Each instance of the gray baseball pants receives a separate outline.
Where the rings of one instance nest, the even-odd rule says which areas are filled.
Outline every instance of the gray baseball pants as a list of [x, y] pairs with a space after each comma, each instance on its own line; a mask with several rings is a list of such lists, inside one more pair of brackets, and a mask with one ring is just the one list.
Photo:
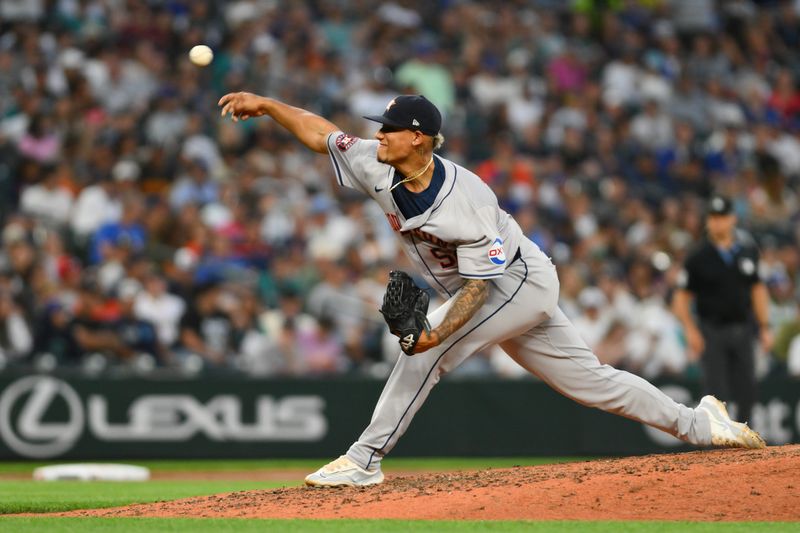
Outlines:
[[[647, 381], [635, 375], [601, 364], [557, 305], [559, 285], [555, 269], [547, 257], [532, 244], [525, 241], [520, 259], [510, 264], [502, 277], [492, 281], [488, 300], [470, 321], [434, 349], [412, 356], [400, 355], [377, 403], [370, 424], [347, 452], [348, 457], [362, 467], [372, 469], [378, 467], [382, 458], [394, 447], [442, 375], [454, 369], [468, 357], [496, 343], [519, 364], [560, 393], [584, 405], [594, 407], [650, 425], [695, 445], [711, 444], [710, 423], [706, 415], [676, 402]], [[434, 327], [444, 318], [452, 298], [428, 317]]]

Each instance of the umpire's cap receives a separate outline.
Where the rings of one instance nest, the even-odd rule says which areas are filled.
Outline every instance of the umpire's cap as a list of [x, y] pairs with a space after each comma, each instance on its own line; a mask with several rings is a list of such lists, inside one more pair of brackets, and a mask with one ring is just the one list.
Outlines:
[[713, 195], [708, 202], [707, 211], [708, 215], [727, 215], [733, 213], [733, 205], [730, 199], [721, 195]]
[[390, 101], [382, 115], [375, 115], [363, 116], [367, 119], [396, 128], [416, 130], [430, 136], [436, 136], [440, 131], [442, 119], [439, 111], [434, 104], [422, 95], [401, 95]]

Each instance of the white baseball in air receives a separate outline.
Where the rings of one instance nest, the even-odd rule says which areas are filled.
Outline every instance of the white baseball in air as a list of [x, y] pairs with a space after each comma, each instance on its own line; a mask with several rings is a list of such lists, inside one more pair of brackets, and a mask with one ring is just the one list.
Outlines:
[[209, 46], [201, 44], [192, 47], [189, 53], [189, 57], [192, 63], [198, 66], [207, 66], [213, 59], [213, 52]]

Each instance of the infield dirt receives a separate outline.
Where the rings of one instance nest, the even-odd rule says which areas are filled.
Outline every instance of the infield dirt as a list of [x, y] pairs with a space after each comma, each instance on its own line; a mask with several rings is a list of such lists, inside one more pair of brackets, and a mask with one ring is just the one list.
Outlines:
[[179, 517], [428, 519], [499, 520], [545, 520], [568, 519], [605, 520], [773, 521], [800, 521], [800, 444], [756, 450], [718, 450], [588, 461], [576, 463], [440, 473], [390, 474], [382, 485], [365, 488], [341, 488], [333, 489], [298, 487], [240, 492], [107, 509], [84, 510], [61, 514], [67, 516], [128, 516]]

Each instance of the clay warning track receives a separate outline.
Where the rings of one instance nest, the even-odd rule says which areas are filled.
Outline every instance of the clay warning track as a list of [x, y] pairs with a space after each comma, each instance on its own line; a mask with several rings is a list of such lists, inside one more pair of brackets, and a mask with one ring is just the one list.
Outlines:
[[382, 486], [332, 489], [298, 487], [240, 492], [117, 508], [75, 511], [61, 514], [68, 516], [238, 517], [243, 518], [363, 518], [480, 520], [525, 519], [749, 521], [800, 521], [800, 444], [756, 450], [717, 450], [599, 460], [575, 463], [439, 473], [389, 474]]

